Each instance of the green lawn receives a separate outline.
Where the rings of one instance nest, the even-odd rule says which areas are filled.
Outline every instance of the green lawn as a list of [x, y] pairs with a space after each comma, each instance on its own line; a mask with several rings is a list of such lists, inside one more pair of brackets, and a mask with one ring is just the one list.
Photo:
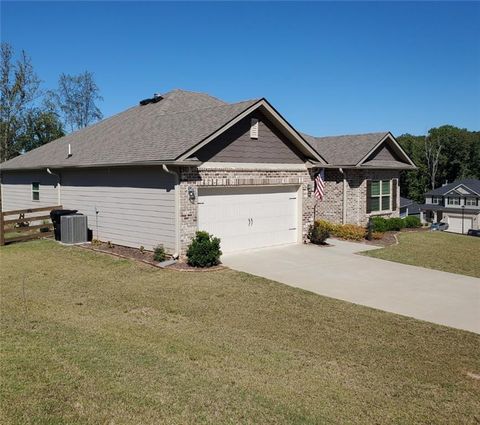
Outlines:
[[406, 232], [398, 234], [399, 244], [376, 250], [369, 251], [362, 254], [382, 259], [454, 273], [462, 274], [476, 277], [480, 277], [480, 238], [466, 236], [442, 232], [427, 232]]
[[63, 247], [50, 241], [35, 241], [1, 248], [1, 292], [0, 423], [5, 424], [243, 424], [476, 424], [480, 419], [480, 381], [468, 374], [480, 374], [480, 336], [323, 297], [264, 279], [228, 270], [203, 273], [165, 271], [74, 247]]

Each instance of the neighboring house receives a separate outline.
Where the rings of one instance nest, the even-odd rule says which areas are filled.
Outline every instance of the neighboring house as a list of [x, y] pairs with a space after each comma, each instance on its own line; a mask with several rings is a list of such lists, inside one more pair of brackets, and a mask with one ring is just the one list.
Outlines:
[[476, 179], [466, 179], [456, 181], [426, 193], [425, 196], [425, 204], [420, 205], [423, 222], [444, 222], [449, 224], [448, 231], [458, 233], [467, 233], [468, 229], [479, 229], [480, 223], [480, 180]]
[[401, 197], [400, 198], [400, 206], [399, 213], [401, 218], [404, 218], [408, 216], [415, 216], [419, 218], [420, 218], [420, 205], [414, 201], [407, 198]]
[[[299, 133], [264, 98], [229, 104], [205, 94], [176, 90], [141, 101], [140, 105], [17, 157], [0, 165], [3, 210], [60, 204], [87, 215], [94, 238], [123, 245], [150, 249], [161, 243], [171, 253], [184, 254], [196, 230], [205, 230], [221, 238], [224, 252], [291, 243], [301, 243], [315, 217], [342, 223], [366, 224], [371, 215], [399, 216], [399, 170], [415, 168], [412, 162], [389, 132], [352, 136], [317, 138]], [[326, 191], [324, 200], [318, 203], [314, 196], [314, 176], [325, 168]]]

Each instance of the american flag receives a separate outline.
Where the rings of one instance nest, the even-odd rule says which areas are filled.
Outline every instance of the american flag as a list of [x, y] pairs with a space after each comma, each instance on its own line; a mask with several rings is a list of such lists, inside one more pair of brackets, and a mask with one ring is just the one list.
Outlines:
[[320, 201], [323, 200], [324, 195], [325, 191], [324, 170], [325, 169], [321, 169], [319, 173], [316, 175], [315, 180], [315, 187], [314, 194], [316, 199]]

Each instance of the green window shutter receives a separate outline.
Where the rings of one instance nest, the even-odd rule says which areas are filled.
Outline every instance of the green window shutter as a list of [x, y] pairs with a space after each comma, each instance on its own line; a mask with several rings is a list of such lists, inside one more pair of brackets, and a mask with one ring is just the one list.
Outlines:
[[369, 212], [370, 214], [372, 210], [371, 199], [372, 187], [372, 182], [371, 180], [367, 180], [367, 203], [366, 201], [367, 209], [367, 215]]
[[391, 193], [392, 199], [392, 210], [395, 211], [397, 210], [397, 189], [398, 181], [397, 179], [393, 179], [392, 182], [392, 195]]

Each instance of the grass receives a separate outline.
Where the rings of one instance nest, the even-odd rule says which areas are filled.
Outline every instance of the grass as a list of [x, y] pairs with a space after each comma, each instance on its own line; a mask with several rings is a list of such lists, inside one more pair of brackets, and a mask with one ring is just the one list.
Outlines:
[[1, 248], [1, 299], [0, 416], [2, 424], [212, 424], [474, 424], [480, 420], [480, 381], [467, 374], [480, 374], [480, 336], [327, 298], [250, 275], [227, 270], [205, 273], [164, 271], [141, 264], [47, 241], [35, 241]]
[[372, 250], [362, 254], [386, 260], [417, 266], [476, 277], [480, 277], [480, 238], [459, 235], [443, 232], [407, 232], [398, 234], [399, 244], [376, 250]]

